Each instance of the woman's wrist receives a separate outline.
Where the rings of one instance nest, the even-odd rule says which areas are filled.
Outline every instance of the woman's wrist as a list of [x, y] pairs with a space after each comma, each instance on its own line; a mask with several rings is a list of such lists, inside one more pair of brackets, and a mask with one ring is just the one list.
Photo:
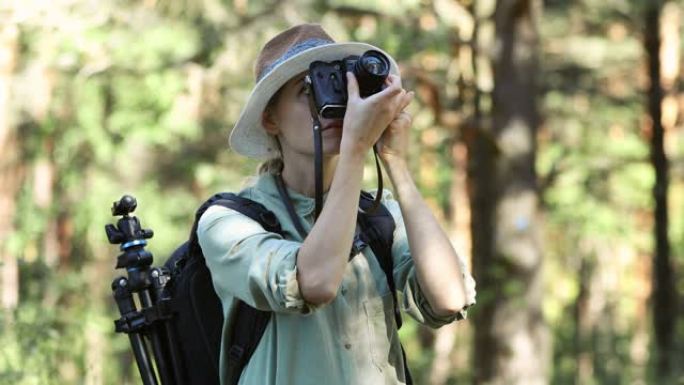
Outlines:
[[382, 159], [384, 167], [388, 174], [391, 179], [397, 178], [403, 178], [410, 177], [408, 168], [408, 164], [405, 159], [398, 157], [384, 157], [380, 159]]
[[401, 159], [398, 159], [390, 162], [385, 162], [385, 169], [394, 188], [395, 193], [399, 196], [403, 196], [411, 193], [416, 187], [406, 161]]
[[355, 159], [359, 158], [364, 159], [368, 152], [371, 147], [363, 141], [363, 140], [359, 138], [355, 138], [350, 135], [343, 135], [340, 145], [340, 154], [348, 157], [352, 157]]
[[365, 158], [368, 151], [360, 145], [340, 145], [340, 155], [339, 162], [359, 164], [361, 165], [365, 162]]

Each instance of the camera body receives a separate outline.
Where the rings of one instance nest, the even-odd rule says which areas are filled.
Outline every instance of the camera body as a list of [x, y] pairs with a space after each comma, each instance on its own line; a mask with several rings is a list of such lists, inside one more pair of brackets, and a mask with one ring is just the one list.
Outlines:
[[355, 75], [359, 88], [360, 97], [367, 97], [382, 90], [386, 79], [389, 74], [390, 64], [389, 59], [382, 53], [376, 50], [368, 50], [360, 56], [349, 56], [343, 59], [329, 62], [317, 61], [312, 62], [309, 67], [309, 79], [313, 93], [316, 109], [322, 118], [333, 119], [342, 119], [346, 111], [348, 97], [346, 72], [350, 71]]

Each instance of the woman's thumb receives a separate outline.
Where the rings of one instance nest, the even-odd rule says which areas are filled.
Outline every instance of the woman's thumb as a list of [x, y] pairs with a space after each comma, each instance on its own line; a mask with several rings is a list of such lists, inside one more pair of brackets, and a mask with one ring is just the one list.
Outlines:
[[354, 98], [358, 98], [359, 96], [359, 91], [358, 84], [354, 75], [351, 71], [347, 71], [346, 73], [347, 79], [347, 87], [348, 97], [349, 99]]

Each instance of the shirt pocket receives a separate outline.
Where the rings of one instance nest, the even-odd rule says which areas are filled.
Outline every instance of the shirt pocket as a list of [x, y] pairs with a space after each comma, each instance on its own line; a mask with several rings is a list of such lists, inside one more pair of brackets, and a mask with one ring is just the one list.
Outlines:
[[390, 360], [391, 341], [394, 334], [394, 326], [393, 298], [390, 292], [385, 295], [371, 298], [364, 302], [364, 308], [366, 315], [367, 321], [369, 352], [374, 365], [382, 372]]

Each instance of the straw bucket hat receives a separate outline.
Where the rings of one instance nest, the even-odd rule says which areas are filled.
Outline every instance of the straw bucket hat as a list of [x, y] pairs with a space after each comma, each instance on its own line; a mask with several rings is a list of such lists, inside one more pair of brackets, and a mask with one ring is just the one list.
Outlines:
[[296, 75], [307, 70], [310, 63], [317, 60], [326, 61], [339, 60], [350, 55], [361, 55], [368, 50], [378, 50], [386, 55], [390, 62], [390, 73], [399, 75], [398, 67], [395, 60], [387, 53], [375, 46], [359, 42], [336, 43], [323, 29], [319, 24], [301, 24], [285, 30], [266, 43], [259, 54], [254, 69], [256, 83], [231, 133], [229, 141], [231, 148], [238, 153], [251, 158], [268, 159], [279, 156], [278, 148], [275, 138], [267, 133], [262, 124], [262, 114], [269, 100], [286, 82]]

